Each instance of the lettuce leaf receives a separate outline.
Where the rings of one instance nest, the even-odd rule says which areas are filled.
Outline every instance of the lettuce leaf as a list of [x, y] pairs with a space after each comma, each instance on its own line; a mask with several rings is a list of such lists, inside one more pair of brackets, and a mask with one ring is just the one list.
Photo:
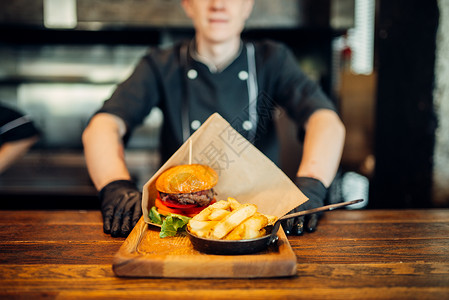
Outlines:
[[184, 231], [187, 224], [191, 218], [184, 216], [176, 214], [170, 213], [167, 215], [160, 214], [154, 206], [150, 209], [149, 216], [152, 222], [162, 225], [160, 234], [158, 235], [162, 238], [174, 236], [180, 231]]
[[149, 216], [150, 219], [153, 223], [161, 225], [163, 224], [163, 215], [158, 212], [156, 207], [154, 206], [150, 209]]

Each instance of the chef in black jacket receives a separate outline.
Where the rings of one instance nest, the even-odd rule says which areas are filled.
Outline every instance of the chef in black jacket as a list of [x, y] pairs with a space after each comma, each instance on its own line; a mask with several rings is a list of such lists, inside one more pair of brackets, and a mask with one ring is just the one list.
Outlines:
[[[298, 128], [298, 137], [304, 144], [301, 162], [295, 182], [310, 200], [295, 210], [318, 207], [324, 204], [328, 187], [332, 182], [339, 164], [344, 141], [345, 129], [332, 104], [316, 83], [308, 79], [299, 68], [292, 53], [284, 45], [270, 41], [248, 42], [241, 40], [241, 33], [254, 5], [254, 0], [182, 0], [182, 6], [193, 22], [196, 34], [193, 40], [181, 42], [168, 48], [153, 48], [143, 57], [129, 78], [119, 85], [111, 97], [93, 117], [82, 135], [88, 169], [100, 196], [105, 232], [115, 236], [126, 236], [141, 216], [141, 194], [132, 181], [124, 160], [124, 142], [155, 106], [159, 107], [165, 115], [161, 133], [160, 149], [163, 160], [168, 159], [197, 128], [214, 112], [218, 112], [239, 132], [277, 164], [279, 157], [279, 147], [272, 115], [275, 106], [282, 106]], [[304, 231], [315, 231], [318, 219], [317, 214], [307, 218], [299, 218], [283, 225], [288, 234], [300, 234]]]

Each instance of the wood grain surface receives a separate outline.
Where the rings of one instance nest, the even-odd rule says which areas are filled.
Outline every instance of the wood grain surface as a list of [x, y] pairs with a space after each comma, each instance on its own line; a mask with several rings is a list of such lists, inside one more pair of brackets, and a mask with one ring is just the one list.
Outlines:
[[[295, 276], [279, 278], [235, 279], [188, 279], [156, 277], [152, 278], [122, 278], [115, 275], [112, 268], [115, 255], [125, 242], [125, 238], [112, 238], [102, 232], [101, 214], [97, 211], [0, 211], [0, 299], [190, 299], [340, 299], [449, 299], [449, 210], [445, 209], [429, 210], [362, 210], [358, 211], [340, 210], [327, 213], [320, 222], [316, 232], [298, 237], [288, 237], [297, 260]], [[202, 264], [198, 264], [197, 268], [203, 268]]]

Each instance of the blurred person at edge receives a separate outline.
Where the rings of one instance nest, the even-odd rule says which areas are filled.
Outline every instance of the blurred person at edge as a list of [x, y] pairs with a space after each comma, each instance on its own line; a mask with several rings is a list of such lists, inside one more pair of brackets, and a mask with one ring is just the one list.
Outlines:
[[28, 151], [39, 139], [40, 134], [33, 122], [29, 117], [16, 110], [7, 107], [0, 104], [0, 175], [26, 154]]
[[[324, 204], [328, 188], [335, 177], [340, 162], [345, 134], [345, 129], [333, 105], [316, 83], [308, 79], [299, 68], [292, 52], [283, 45], [273, 41], [248, 42], [242, 40], [241, 33], [254, 5], [254, 0], [182, 0], [182, 5], [187, 15], [192, 19], [196, 36], [191, 40], [180, 42], [167, 49], [153, 48], [141, 60], [129, 78], [119, 85], [111, 97], [91, 119], [83, 134], [84, 150], [89, 173], [99, 193], [104, 224], [104, 232], [116, 236], [126, 236], [141, 216], [141, 194], [132, 181], [124, 159], [124, 146], [134, 128], [142, 123], [153, 107], [158, 106], [164, 114], [160, 143], [160, 151], [163, 161], [169, 158], [182, 144], [194, 130], [212, 114], [218, 112], [269, 158], [277, 163], [279, 155], [279, 146], [271, 114], [276, 106], [283, 107], [298, 129], [298, 137], [303, 143], [303, 152], [295, 183], [310, 200], [293, 211], [318, 207]], [[316, 228], [319, 216], [313, 215], [307, 218], [298, 218], [283, 225], [288, 234], [301, 234], [305, 231], [313, 232]], [[257, 118], [247, 112], [257, 109]]]

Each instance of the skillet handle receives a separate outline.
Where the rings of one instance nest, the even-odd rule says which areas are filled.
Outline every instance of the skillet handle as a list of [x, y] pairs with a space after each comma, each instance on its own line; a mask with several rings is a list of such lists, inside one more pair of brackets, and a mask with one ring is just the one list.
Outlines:
[[277, 236], [277, 231], [278, 231], [282, 221], [292, 218], [311, 214], [319, 212], [324, 211], [332, 210], [350, 205], [361, 202], [364, 200], [362, 199], [356, 199], [358, 200], [353, 200], [351, 201], [338, 203], [324, 206], [308, 210], [306, 210], [290, 214], [285, 215], [278, 219], [275, 223], [273, 227], [272, 231], [270, 235], [270, 239], [268, 240], [268, 244], [270, 244], [275, 241], [275, 240]]
[[339, 208], [354, 204], [361, 202], [364, 199], [360, 199], [356, 200], [352, 200], [352, 201], [338, 203], [319, 207], [314, 209], [306, 210], [282, 216], [279, 220], [284, 220], [292, 218], [315, 213], [323, 211], [333, 210]]

